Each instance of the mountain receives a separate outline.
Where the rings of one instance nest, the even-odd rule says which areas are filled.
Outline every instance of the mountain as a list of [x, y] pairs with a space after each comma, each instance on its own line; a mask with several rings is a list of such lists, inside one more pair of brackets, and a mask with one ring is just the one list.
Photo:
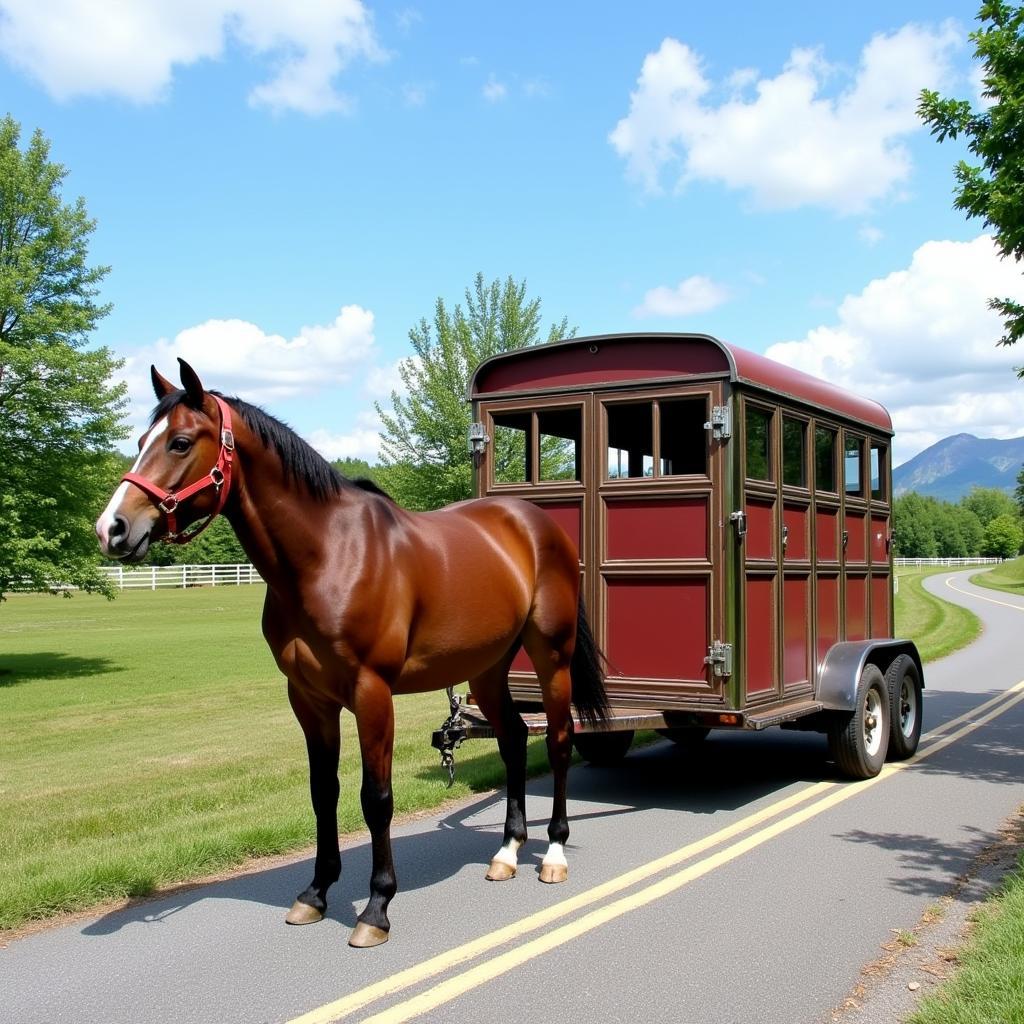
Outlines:
[[1016, 478], [1024, 461], [1024, 437], [1003, 440], [985, 439], [962, 433], [941, 440], [892, 471], [895, 497], [911, 491], [956, 503], [975, 486], [998, 488], [1012, 494], [1016, 486]]

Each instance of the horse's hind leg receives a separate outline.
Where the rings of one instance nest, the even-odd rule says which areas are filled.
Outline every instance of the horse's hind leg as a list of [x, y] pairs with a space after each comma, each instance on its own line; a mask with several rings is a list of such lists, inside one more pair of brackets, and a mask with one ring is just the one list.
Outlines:
[[286, 917], [287, 923], [297, 925], [319, 922], [326, 912], [327, 889], [340, 878], [341, 864], [337, 825], [337, 806], [339, 794], [338, 768], [340, 749], [340, 708], [320, 708], [308, 701], [295, 684], [289, 681], [288, 692], [291, 705], [305, 736], [309, 761], [311, 798], [317, 826], [317, 848], [313, 879], [309, 887], [299, 895]]
[[391, 780], [394, 731], [394, 715], [391, 689], [383, 679], [370, 671], [364, 669], [357, 684], [354, 708], [362, 759], [361, 803], [364, 817], [371, 834], [372, 864], [369, 900], [350, 936], [349, 945], [362, 948], [378, 945], [388, 940], [390, 929], [387, 907], [398, 889], [389, 834], [393, 813], [393, 800]]
[[529, 628], [523, 637], [540, 682], [544, 707], [548, 723], [546, 742], [548, 755], [553, 774], [553, 796], [552, 813], [548, 829], [549, 847], [543, 859], [539, 877], [542, 882], [553, 883], [567, 881], [568, 868], [564, 850], [569, 834], [567, 811], [567, 780], [572, 750], [571, 683], [570, 670], [571, 650], [561, 643], [553, 643]]
[[470, 688], [478, 704], [494, 730], [501, 756], [506, 768], [507, 807], [502, 846], [492, 859], [486, 877], [490, 880], [501, 881], [514, 877], [517, 871], [518, 851], [527, 839], [525, 805], [527, 742], [527, 728], [515, 708], [508, 689], [508, 672], [514, 653], [514, 649], [503, 661], [485, 673], [470, 681]]

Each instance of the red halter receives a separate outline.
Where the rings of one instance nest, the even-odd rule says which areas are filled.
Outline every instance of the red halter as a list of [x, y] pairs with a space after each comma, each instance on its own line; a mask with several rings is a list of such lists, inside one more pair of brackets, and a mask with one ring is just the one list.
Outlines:
[[[126, 473], [121, 479], [138, 487], [150, 497], [167, 519], [167, 535], [163, 538], [167, 543], [186, 544], [203, 532], [223, 509], [230, 491], [234, 448], [231, 414], [228, 406], [220, 397], [210, 394], [220, 409], [222, 419], [220, 436], [221, 444], [216, 463], [207, 475], [177, 493], [168, 492], [143, 477], [131, 472]], [[214, 487], [219, 495], [216, 508], [199, 528], [190, 533], [177, 532], [176, 511], [180, 504], [209, 487]]]

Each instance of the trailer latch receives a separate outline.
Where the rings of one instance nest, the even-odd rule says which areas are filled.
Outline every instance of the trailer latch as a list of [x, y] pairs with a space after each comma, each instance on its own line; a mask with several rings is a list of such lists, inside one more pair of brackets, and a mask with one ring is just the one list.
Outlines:
[[737, 536], [742, 539], [746, 535], [747, 529], [747, 516], [744, 510], [732, 512], [729, 517], [730, 521], [737, 525]]
[[733, 645], [716, 640], [708, 648], [709, 654], [704, 660], [704, 664], [711, 665], [714, 677], [731, 677], [733, 670]]
[[723, 441], [731, 437], [731, 414], [729, 406], [712, 406], [711, 419], [704, 424], [704, 429], [711, 431], [714, 440]]
[[481, 422], [473, 422], [469, 424], [468, 435], [468, 451], [475, 456], [481, 456], [485, 447], [490, 441], [490, 436], [486, 433], [485, 424]]

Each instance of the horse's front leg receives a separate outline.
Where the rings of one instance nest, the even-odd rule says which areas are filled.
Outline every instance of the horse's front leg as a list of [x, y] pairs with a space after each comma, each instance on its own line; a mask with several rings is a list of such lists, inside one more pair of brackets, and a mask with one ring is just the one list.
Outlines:
[[327, 906], [326, 897], [328, 888], [340, 878], [341, 864], [337, 825], [337, 807], [340, 789], [338, 775], [340, 748], [340, 707], [320, 707], [311, 701], [289, 680], [288, 691], [290, 703], [304, 733], [309, 758], [311, 799], [317, 826], [317, 848], [313, 879], [308, 888], [299, 895], [286, 917], [287, 923], [297, 925], [315, 923], [323, 918]]
[[389, 903], [398, 889], [391, 847], [390, 829], [393, 813], [393, 798], [391, 785], [394, 724], [392, 693], [387, 683], [374, 673], [365, 670], [360, 673], [354, 705], [362, 762], [361, 802], [364, 818], [371, 834], [372, 864], [369, 901], [361, 914], [349, 940], [351, 946], [363, 948], [379, 945], [389, 939], [390, 924], [387, 913]]

